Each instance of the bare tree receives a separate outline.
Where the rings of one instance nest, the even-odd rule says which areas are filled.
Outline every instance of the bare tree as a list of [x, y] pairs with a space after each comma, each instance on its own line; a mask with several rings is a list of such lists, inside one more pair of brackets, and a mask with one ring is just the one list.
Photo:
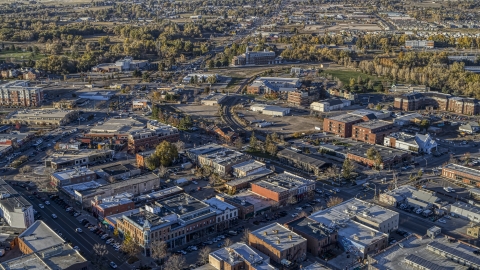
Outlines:
[[48, 149], [46, 152], [46, 154], [47, 156], [51, 156], [54, 152], [52, 149]]
[[155, 241], [150, 245], [151, 255], [152, 258], [158, 260], [165, 258], [167, 254], [167, 245], [165, 241]]
[[177, 150], [178, 153], [179, 151], [179, 153], [183, 151], [185, 148], [185, 144], [184, 142], [179, 140], [180, 141], [178, 141], [175, 143], [173, 144], [176, 146]]
[[135, 256], [139, 253], [141, 248], [140, 247], [127, 233], [121, 247], [122, 251], [126, 252], [130, 257], [134, 257]]
[[198, 258], [198, 262], [202, 264], [205, 264], [209, 262], [209, 255], [211, 252], [211, 248], [207, 246], [205, 246], [200, 250]]
[[297, 199], [294, 195], [290, 195], [290, 196], [287, 201], [287, 203], [292, 205], [297, 203], [298, 202]]
[[164, 166], [162, 165], [161, 164], [159, 168], [158, 166], [158, 175], [161, 177], [167, 177], [168, 173], [168, 169]]
[[25, 167], [20, 168], [19, 172], [23, 174], [26, 174], [32, 172], [32, 170], [31, 166], [27, 165], [23, 166]]
[[233, 242], [230, 238], [226, 238], [223, 244], [224, 247], [228, 247], [232, 245], [233, 243]]
[[240, 241], [245, 243], [248, 244], [248, 242], [250, 231], [249, 229], [244, 229], [243, 232], [242, 236], [240, 240]]
[[339, 204], [343, 202], [343, 199], [339, 197], [330, 197], [330, 198], [327, 202], [327, 207], [332, 207]]
[[168, 260], [166, 261], [164, 265], [164, 269], [173, 270], [184, 270], [182, 269], [186, 267], [186, 261], [184, 257], [182, 256], [176, 255], [172, 255], [174, 256], [170, 256]]
[[94, 255], [92, 265], [93, 263], [94, 268], [99, 270], [101, 269], [105, 269], [105, 264], [103, 261], [106, 255], [109, 253], [105, 244], [100, 244], [98, 243], [94, 245], [93, 248]]

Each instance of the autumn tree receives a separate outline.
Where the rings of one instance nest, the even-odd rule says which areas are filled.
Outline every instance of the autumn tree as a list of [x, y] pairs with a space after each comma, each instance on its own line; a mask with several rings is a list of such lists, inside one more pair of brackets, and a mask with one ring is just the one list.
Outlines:
[[139, 245], [135, 242], [129, 234], [125, 234], [125, 237], [121, 246], [121, 250], [126, 253], [131, 257], [133, 257], [137, 255], [140, 251], [141, 249]]
[[352, 178], [352, 175], [355, 169], [355, 165], [354, 164], [350, 159], [346, 158], [342, 166], [342, 173], [341, 171], [342, 177], [343, 177], [348, 180]]
[[327, 202], [327, 207], [332, 207], [339, 204], [343, 202], [343, 199], [339, 197], [330, 197], [328, 201]]

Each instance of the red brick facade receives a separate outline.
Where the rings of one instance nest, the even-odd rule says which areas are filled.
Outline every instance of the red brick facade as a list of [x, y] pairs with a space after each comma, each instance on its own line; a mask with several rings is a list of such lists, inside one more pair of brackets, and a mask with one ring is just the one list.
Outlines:
[[104, 218], [108, 216], [120, 213], [131, 210], [135, 208], [135, 204], [132, 200], [132, 202], [121, 204], [111, 207], [107, 208], [103, 208], [96, 202], [92, 202], [92, 212], [94, 217], [100, 218]]
[[352, 128], [354, 124], [359, 123], [363, 121], [361, 118], [356, 117], [352, 117], [349, 119], [345, 119], [348, 121], [340, 121], [333, 119], [329, 118], [325, 118], [323, 124], [323, 130], [326, 132], [332, 133], [341, 136], [339, 137], [347, 138], [352, 136]]
[[439, 110], [444, 111], [448, 111], [460, 114], [471, 115], [475, 115], [480, 114], [480, 103], [475, 99], [469, 98], [455, 97], [445, 94], [434, 92], [428, 92], [424, 93], [412, 93], [404, 95], [400, 97], [395, 98], [394, 103], [394, 108], [399, 109], [405, 111], [412, 111], [424, 109], [428, 107], [432, 107]]
[[383, 144], [384, 137], [395, 131], [393, 124], [385, 121], [371, 121], [369, 122], [356, 124], [352, 126], [352, 139], [369, 143], [370, 144]]

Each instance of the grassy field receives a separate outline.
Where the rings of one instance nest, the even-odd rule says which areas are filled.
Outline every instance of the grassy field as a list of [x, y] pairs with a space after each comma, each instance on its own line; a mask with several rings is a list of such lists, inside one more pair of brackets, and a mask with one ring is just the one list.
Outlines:
[[351, 78], [354, 78], [356, 81], [359, 76], [364, 80], [369, 79], [373, 81], [383, 81], [383, 78], [369, 75], [350, 69], [346, 69], [337, 68], [333, 69], [326, 69], [322, 72], [332, 75], [334, 77], [336, 77], [341, 80], [344, 85], [348, 85]]
[[[18, 52], [6, 51], [1, 51], [0, 54], [0, 60], [11, 60], [12, 58], [16, 61], [20, 61], [23, 60], [28, 61], [32, 53], [30, 52], [21, 52], [23, 51]], [[32, 57], [33, 60], [37, 60], [41, 59], [45, 57], [43, 54], [38, 54]]]

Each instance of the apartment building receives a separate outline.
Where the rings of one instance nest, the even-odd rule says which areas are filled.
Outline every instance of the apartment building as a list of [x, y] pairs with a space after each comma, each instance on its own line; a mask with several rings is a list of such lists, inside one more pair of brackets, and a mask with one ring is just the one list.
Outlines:
[[269, 94], [273, 92], [287, 92], [297, 91], [301, 85], [301, 81], [297, 78], [270, 77], [260, 77], [255, 79], [251, 85], [247, 89], [247, 93], [254, 94], [260, 94], [265, 93]]
[[415, 92], [411, 92], [395, 98], [394, 103], [394, 108], [406, 111], [412, 111], [430, 108], [437, 109], [443, 111], [448, 111], [460, 114], [471, 115], [476, 115], [480, 113], [480, 102], [476, 99], [470, 98], [456, 97], [446, 94], [435, 92], [425, 92], [421, 93]]
[[319, 99], [320, 95], [320, 93], [319, 89], [313, 88], [311, 89], [303, 89], [295, 91], [288, 92], [287, 98], [287, 102], [293, 105], [300, 106], [308, 107], [313, 102]]
[[2, 179], [0, 179], [0, 215], [11, 227], [20, 228], [27, 228], [34, 223], [34, 217], [33, 206], [29, 202]]
[[352, 136], [353, 125], [358, 123], [363, 122], [362, 117], [357, 116], [348, 114], [344, 114], [335, 116], [324, 119], [323, 126], [323, 130], [326, 132], [332, 133], [344, 138], [347, 138]]
[[0, 85], [0, 105], [4, 106], [25, 107], [36, 107], [41, 105], [44, 99], [43, 93], [43, 89], [41, 87], [31, 86], [31, 83], [27, 80], [16, 80]]
[[309, 192], [313, 192], [315, 188], [315, 181], [304, 178], [288, 172], [284, 172], [253, 183], [251, 185], [251, 191], [254, 193], [277, 202], [281, 205], [285, 205], [289, 199], [294, 198], [295, 200], [299, 200], [306, 196]]
[[307, 240], [298, 234], [290, 230], [284, 226], [278, 223], [273, 223], [249, 233], [248, 244], [254, 248], [267, 255], [274, 262], [281, 264], [289, 264], [285, 261], [293, 262], [302, 261], [306, 258], [307, 246]]
[[140, 208], [140, 212], [122, 216], [122, 218], [117, 220], [117, 229], [124, 234], [128, 234], [132, 237], [134, 241], [142, 247], [145, 255], [150, 257], [150, 244], [156, 241], [166, 241], [168, 248], [173, 248], [187, 244], [198, 239], [209, 235], [215, 232], [216, 214], [209, 205], [194, 198], [187, 194], [179, 194], [160, 200], [159, 200]]
[[371, 144], [382, 144], [385, 137], [396, 130], [394, 127], [393, 123], [385, 121], [379, 120], [369, 120], [371, 121], [357, 123], [352, 126], [352, 140], [362, 141]]

